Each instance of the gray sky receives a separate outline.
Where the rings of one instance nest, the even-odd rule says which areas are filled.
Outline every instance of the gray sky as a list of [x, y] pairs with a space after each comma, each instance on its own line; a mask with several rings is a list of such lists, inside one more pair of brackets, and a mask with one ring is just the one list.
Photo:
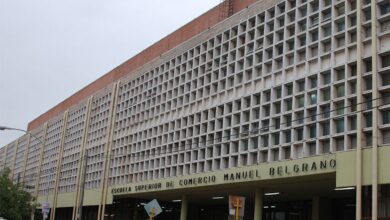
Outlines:
[[[218, 4], [221, 0], [108, 0], [0, 0], [0, 125], [26, 129], [27, 123], [90, 83], [152, 44]], [[23, 133], [10, 131], [0, 131], [0, 148], [18, 137]]]

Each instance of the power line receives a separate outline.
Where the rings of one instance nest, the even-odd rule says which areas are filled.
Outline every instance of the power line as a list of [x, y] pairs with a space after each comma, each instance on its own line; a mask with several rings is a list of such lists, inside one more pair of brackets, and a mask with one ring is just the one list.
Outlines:
[[[249, 131], [238, 133], [228, 135], [217, 138], [204, 141], [189, 143], [181, 146], [175, 147], [178, 150], [173, 150], [173, 148], [169, 151], [162, 152], [157, 154], [149, 154], [145, 153], [146, 150], [142, 152], [137, 152], [126, 154], [122, 154], [108, 155], [106, 156], [97, 154], [93, 156], [88, 156], [88, 158], [92, 158], [97, 157], [98, 159], [111, 158], [109, 159], [126, 157], [129, 158], [145, 157], [158, 156], [165, 155], [169, 153], [174, 153], [187, 152], [192, 150], [208, 148], [213, 146], [216, 144], [222, 144], [227, 142], [219, 143], [207, 144], [207, 142], [212, 142], [221, 140], [226, 139], [231, 142], [232, 137], [241, 137], [245, 135], [243, 139], [247, 139], [251, 138], [256, 137], [263, 134], [260, 132], [267, 131], [271, 128], [277, 126], [275, 125], [263, 126], [265, 127], [253, 129]], [[313, 114], [309, 116], [300, 118], [282, 123], [279, 124], [279, 126], [287, 124], [291, 125], [288, 127], [299, 127], [304, 126], [303, 123], [295, 126], [291, 126], [293, 122], [301, 121], [308, 118], [311, 118], [323, 115], [328, 115], [325, 121], [332, 119], [336, 119], [348, 116], [378, 108], [387, 105], [387, 103], [376, 106], [372, 106], [368, 108], [357, 111], [352, 112], [334, 116], [333, 118], [330, 118], [330, 113], [341, 110], [371, 102], [380, 99], [390, 97], [390, 95], [384, 96], [351, 105], [346, 106], [327, 111], [321, 113]], [[63, 167], [62, 167], [51, 168], [44, 172], [42, 172], [39, 178], [43, 175], [47, 177], [55, 172], [57, 172]], [[203, 143], [207, 145], [204, 146], [193, 148], [188, 148], [180, 149], [189, 145], [198, 145]], [[35, 179], [38, 178], [37, 172], [25, 176], [27, 177], [31, 176]], [[317, 119], [312, 121], [311, 123], [323, 123]], [[31, 181], [33, 179], [27, 179], [25, 177], [23, 182]], [[80, 162], [85, 158], [74, 160]], [[50, 184], [49, 182], [53, 180], [48, 180], [48, 184]], [[87, 166], [91, 166], [94, 164], [90, 164]]]
[[[196, 149], [207, 148], [216, 144], [212, 144], [201, 147], [194, 148], [190, 148], [186, 149], [185, 146], [190, 145], [208, 144], [207, 143], [221, 140], [225, 139], [230, 140], [230, 138], [235, 136], [239, 137], [244, 135], [249, 137], [255, 137], [254, 134], [261, 135], [261, 133], [257, 134], [257, 132], [261, 132], [269, 129], [277, 125], [270, 125], [259, 128], [253, 129], [245, 132], [235, 133], [217, 138], [204, 141], [194, 142], [189, 143], [173, 148], [178, 148], [178, 150], [172, 150], [168, 152], [166, 149], [166, 152], [157, 154], [148, 154], [144, 153], [147, 149], [142, 152], [135, 152], [127, 154], [119, 154], [104, 156], [100, 157], [110, 158], [124, 156], [136, 157], [153, 156], [157, 156], [170, 153], [177, 153], [182, 151], [185, 152], [190, 151]], [[333, 112], [349, 108], [350, 107], [361, 105], [372, 102], [372, 101], [384, 98], [390, 97], [390, 95], [386, 96], [383, 96], [363, 102], [338, 108], [320, 113], [314, 114], [306, 117], [302, 117], [297, 119], [288, 121], [283, 123], [280, 123], [279, 126], [284, 125], [292, 124], [292, 123], [306, 119], [323, 115], [327, 115]], [[359, 111], [356, 111], [336, 116], [332, 118], [339, 118], [355, 114], [366, 111], [386, 105], [387, 104], [383, 104], [378, 106], [369, 108]], [[312, 123], [316, 123], [320, 120], [312, 120]], [[331, 120], [330, 116], [325, 120]], [[299, 127], [303, 125], [298, 125], [294, 127]], [[184, 147], [184, 150], [179, 150], [179, 149]], [[139, 155], [135, 155], [143, 153], [145, 154]]]

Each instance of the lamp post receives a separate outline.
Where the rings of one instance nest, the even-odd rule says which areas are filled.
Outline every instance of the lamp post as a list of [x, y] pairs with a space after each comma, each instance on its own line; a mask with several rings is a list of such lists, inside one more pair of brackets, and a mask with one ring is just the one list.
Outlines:
[[[0, 126], [0, 131], [9, 130], [20, 131], [30, 135], [33, 137], [39, 142], [42, 147], [44, 147], [44, 142], [38, 137], [30, 132], [26, 130], [4, 126]], [[42, 205], [43, 219], [46, 219], [50, 209], [50, 203], [48, 202], [49, 186], [48, 186], [46, 198], [46, 203], [45, 201]], [[37, 178], [39, 178], [38, 176]]]

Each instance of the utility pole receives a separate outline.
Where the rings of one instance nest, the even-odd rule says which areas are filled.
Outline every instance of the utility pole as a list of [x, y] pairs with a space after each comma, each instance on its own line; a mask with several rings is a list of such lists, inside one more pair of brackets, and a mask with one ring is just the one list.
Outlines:
[[82, 215], [83, 203], [84, 197], [85, 185], [86, 173], [87, 169], [88, 155], [87, 150], [86, 152], [83, 161], [84, 161], [82, 177], [82, 181], [81, 186], [82, 187], [80, 197], [80, 202], [78, 208], [79, 208], [78, 217], [79, 220], [82, 220]]

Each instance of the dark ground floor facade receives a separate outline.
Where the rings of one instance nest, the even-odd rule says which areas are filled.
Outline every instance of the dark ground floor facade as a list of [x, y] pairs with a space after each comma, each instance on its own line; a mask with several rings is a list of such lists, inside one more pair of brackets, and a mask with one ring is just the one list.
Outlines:
[[[298, 183], [291, 185], [280, 185], [276, 187], [268, 188], [263, 188], [262, 209], [262, 220], [352, 220], [356, 219], [356, 201], [354, 188], [341, 188], [339, 190], [333, 186], [330, 179], [313, 181], [308, 183]], [[254, 219], [255, 199], [251, 192], [255, 193], [255, 189], [248, 189], [237, 187], [232, 191], [216, 190], [214, 194], [207, 193], [199, 192], [187, 193], [188, 210], [186, 220], [217, 220], [229, 218], [228, 195], [232, 194], [246, 197], [245, 208], [245, 214], [242, 220], [250, 220]], [[109, 220], [147, 220], [148, 216], [144, 208], [145, 203], [149, 202], [152, 199], [148, 197], [140, 198], [134, 198], [118, 197], [114, 199], [113, 204], [107, 206], [104, 219]], [[150, 196], [157, 199], [163, 210], [164, 211], [153, 219], [158, 220], [180, 220], [181, 208], [181, 201], [175, 200], [171, 200], [172, 196], [157, 195], [156, 197]], [[379, 219], [384, 220], [390, 219], [390, 184], [379, 186]], [[362, 215], [363, 219], [367, 220], [371, 219], [371, 186], [363, 187], [363, 206]], [[88, 206], [83, 208], [83, 220], [97, 220], [98, 206]], [[55, 220], [64, 220], [71, 219], [73, 210], [72, 208], [57, 208]], [[268, 195], [270, 192], [278, 192], [278, 195]], [[42, 219], [39, 215], [36, 219]], [[177, 198], [182, 197], [177, 194]], [[217, 196], [218, 199], [212, 199]]]
[[[147, 220], [148, 216], [144, 208], [145, 204], [154, 199], [158, 201], [163, 211], [153, 220], [208, 220], [235, 219], [228, 216], [233, 211], [229, 207], [229, 196], [239, 196], [245, 198], [244, 211], [244, 216], [239, 220], [350, 220], [359, 219], [356, 215], [361, 213], [361, 220], [372, 220], [373, 196], [371, 180], [370, 167], [363, 167], [361, 198], [357, 197], [358, 187], [356, 181], [355, 152], [346, 152], [339, 154], [314, 157], [238, 168], [230, 170], [212, 172], [145, 182], [132, 183], [128, 185], [111, 187], [107, 189], [107, 201], [104, 207], [92, 203], [98, 200], [86, 191], [82, 213], [82, 220]], [[390, 147], [380, 148], [380, 160], [378, 164], [378, 176], [377, 206], [379, 220], [390, 220], [390, 162], [387, 158], [390, 154]], [[73, 207], [57, 206], [51, 219], [60, 220], [77, 219]], [[59, 204], [73, 204], [73, 200], [63, 196], [58, 198]], [[371, 151], [366, 149], [363, 153], [363, 160], [369, 160]], [[43, 219], [38, 209], [34, 219]], [[103, 214], [99, 217], [99, 210], [103, 210]]]

